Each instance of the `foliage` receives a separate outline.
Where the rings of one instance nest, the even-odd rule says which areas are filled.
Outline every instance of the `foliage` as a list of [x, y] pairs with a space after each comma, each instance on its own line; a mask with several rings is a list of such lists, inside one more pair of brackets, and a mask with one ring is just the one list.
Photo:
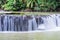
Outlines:
[[[49, 11], [54, 10], [55, 12], [56, 7], [60, 5], [60, 1], [58, 0], [0, 0], [0, 8], [1, 8], [5, 10], [17, 10], [15, 11], [21, 10], [25, 10], [27, 8], [34, 10], [45, 11], [47, 11], [51, 10]], [[58, 4], [58, 2], [59, 2], [59, 3]]]
[[36, 3], [36, 0], [26, 0], [27, 4], [28, 9], [29, 8], [33, 8], [35, 3]]
[[7, 0], [6, 4], [5, 4], [1, 7], [5, 9], [3, 10], [21, 10], [21, 8], [24, 8], [25, 4], [23, 4], [22, 0]]
[[55, 10], [58, 5], [56, 1], [57, 0], [48, 0], [50, 1], [46, 0], [37, 0], [38, 6], [39, 9], [42, 10], [46, 10], [44, 11], [51, 10], [49, 9]]
[[27, 0], [27, 7], [29, 8], [33, 8], [33, 10], [38, 10], [42, 11], [55, 10], [58, 5], [56, 1], [57, 0]]
[[0, 9], [1, 7], [6, 1], [4, 0], [0, 0]]

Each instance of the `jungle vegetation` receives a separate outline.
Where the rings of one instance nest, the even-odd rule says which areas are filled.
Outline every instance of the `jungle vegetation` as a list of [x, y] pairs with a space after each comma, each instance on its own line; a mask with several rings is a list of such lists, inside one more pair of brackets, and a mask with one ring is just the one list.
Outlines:
[[33, 11], [34, 12], [36, 11], [39, 12], [37, 11], [42, 12], [53, 12], [60, 11], [60, 0], [0, 0], [0, 10], [9, 11], [29, 11], [27, 12]]

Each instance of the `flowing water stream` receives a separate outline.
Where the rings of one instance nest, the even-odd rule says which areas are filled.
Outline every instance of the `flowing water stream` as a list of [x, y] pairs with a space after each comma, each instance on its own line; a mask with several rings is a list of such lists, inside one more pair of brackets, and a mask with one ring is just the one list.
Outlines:
[[28, 31], [41, 30], [46, 30], [51, 29], [56, 27], [60, 27], [60, 14], [52, 14], [54, 15], [49, 15], [43, 16], [45, 15], [36, 16], [32, 15], [34, 16], [24, 16], [26, 15], [21, 16], [11, 15], [0, 15], [0, 31]]

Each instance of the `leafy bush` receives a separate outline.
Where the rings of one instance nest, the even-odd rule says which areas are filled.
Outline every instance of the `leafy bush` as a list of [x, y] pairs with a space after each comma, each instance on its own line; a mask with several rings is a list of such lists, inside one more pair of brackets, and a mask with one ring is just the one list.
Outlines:
[[57, 0], [37, 0], [38, 6], [39, 9], [43, 11], [45, 10], [45, 11], [49, 10], [53, 9], [51, 10], [55, 10], [58, 5], [56, 1]]
[[4, 0], [0, 0], [0, 9], [1, 7], [6, 1]]
[[58, 5], [56, 1], [57, 0], [27, 0], [26, 3], [28, 8], [33, 8], [33, 10], [38, 10], [42, 11], [55, 10]]
[[3, 10], [20, 10], [25, 7], [25, 4], [23, 4], [22, 0], [7, 0], [6, 4], [5, 4], [1, 7], [5, 9]]
[[34, 10], [45, 11], [49, 11], [54, 10], [54, 12], [56, 8], [59, 4], [60, 6], [60, 3], [57, 3], [60, 1], [58, 0], [59, 1], [55, 0], [0, 0], [0, 8], [3, 8], [5, 10], [18, 10], [16, 11], [21, 10], [23, 10], [27, 8]]

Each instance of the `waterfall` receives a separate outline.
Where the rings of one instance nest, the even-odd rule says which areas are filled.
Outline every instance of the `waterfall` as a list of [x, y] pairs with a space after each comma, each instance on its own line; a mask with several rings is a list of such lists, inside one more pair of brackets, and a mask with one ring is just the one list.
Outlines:
[[38, 24], [37, 22], [38, 26], [38, 30], [44, 30], [45, 29], [44, 22], [43, 18], [40, 16], [36, 17], [38, 18]]
[[2, 27], [1, 20], [1, 15], [0, 17], [0, 31], [2, 31]]
[[7, 20], [8, 24], [8, 28], [7, 28], [9, 32], [11, 29], [11, 20], [10, 16], [7, 18], [8, 22]]
[[7, 21], [9, 20], [7, 20], [8, 16], [4, 16], [3, 25], [4, 28], [2, 29], [5, 31], [7, 31], [8, 23]]
[[20, 15], [20, 17], [15, 17], [14, 22], [14, 30], [16, 31], [20, 31], [21, 30], [22, 32], [23, 23], [23, 19]]
[[50, 29], [56, 27], [56, 24], [55, 15], [51, 15], [47, 16], [41, 19], [45, 20], [44, 21], [44, 24], [46, 28], [46, 29]]
[[14, 17], [11, 17], [10, 21], [11, 20], [10, 26], [11, 25], [10, 31], [14, 31]]
[[28, 29], [29, 31], [33, 30], [37, 30], [37, 24], [36, 20], [34, 16], [31, 17], [33, 18], [28, 21]]
[[57, 23], [57, 27], [60, 27], [60, 14], [56, 14]]
[[37, 24], [36, 20], [34, 16], [31, 17], [33, 17], [32, 21], [33, 25], [33, 30], [37, 30]]
[[28, 31], [28, 19], [24, 14], [23, 19], [23, 28], [24, 26], [23, 31]]
[[28, 31], [32, 31], [32, 21], [31, 18], [28, 22]]
[[11, 15], [13, 16], [9, 15], [0, 15], [0, 31], [28, 31], [41, 30], [54, 29], [52, 28], [60, 27], [60, 15], [58, 14], [52, 14], [54, 15], [49, 15], [43, 16], [45, 15], [41, 16], [33, 16], [35, 15], [29, 16], [24, 15], [22, 16], [17, 16]]

